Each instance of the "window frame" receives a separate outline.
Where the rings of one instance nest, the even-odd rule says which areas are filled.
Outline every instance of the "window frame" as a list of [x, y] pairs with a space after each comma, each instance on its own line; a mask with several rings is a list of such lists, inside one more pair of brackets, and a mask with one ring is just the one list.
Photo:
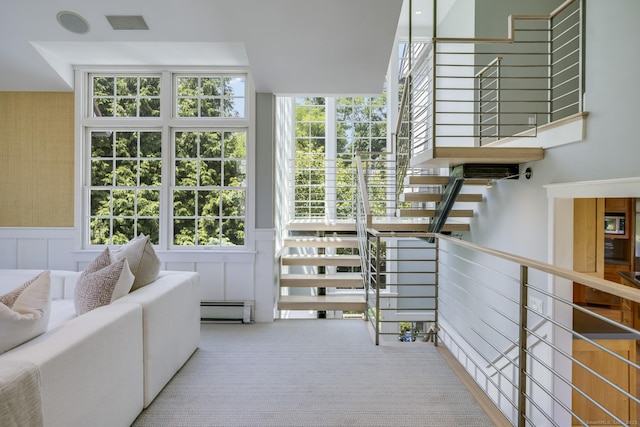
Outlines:
[[[154, 243], [156, 249], [179, 252], [241, 252], [252, 251], [254, 247], [254, 172], [255, 130], [252, 124], [255, 113], [255, 93], [248, 69], [184, 67], [163, 68], [117, 67], [79, 67], [75, 69], [76, 129], [76, 157], [75, 221], [77, 232], [75, 246], [80, 250], [97, 250], [112, 245], [91, 243], [90, 215], [91, 167], [91, 130], [160, 130], [162, 137], [160, 203], [160, 226], [158, 243]], [[172, 204], [174, 164], [172, 134], [176, 131], [193, 128], [206, 129], [212, 131], [243, 130], [246, 134], [246, 174], [245, 179], [244, 244], [235, 246], [213, 245], [173, 245], [173, 208]], [[224, 77], [239, 76], [244, 78], [244, 118], [209, 117], [177, 117], [174, 84], [178, 75], [220, 76]], [[92, 76], [160, 76], [160, 113], [158, 117], [94, 117], [91, 84]]]

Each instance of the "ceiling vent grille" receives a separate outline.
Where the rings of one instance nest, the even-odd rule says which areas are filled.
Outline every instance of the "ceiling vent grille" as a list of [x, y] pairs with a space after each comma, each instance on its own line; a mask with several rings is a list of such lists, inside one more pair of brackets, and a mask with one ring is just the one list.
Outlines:
[[139, 15], [110, 15], [106, 17], [109, 22], [114, 30], [147, 30], [149, 29], [143, 17]]

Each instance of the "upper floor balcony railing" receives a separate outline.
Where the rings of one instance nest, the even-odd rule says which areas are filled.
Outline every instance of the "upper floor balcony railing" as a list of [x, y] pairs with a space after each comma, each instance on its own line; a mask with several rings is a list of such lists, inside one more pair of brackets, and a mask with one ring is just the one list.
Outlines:
[[397, 153], [405, 153], [409, 144], [411, 157], [438, 147], [472, 147], [485, 146], [509, 137], [534, 137], [541, 126], [582, 113], [583, 73], [583, 25], [582, 0], [569, 0], [547, 15], [512, 15], [509, 19], [509, 36], [503, 39], [461, 38], [447, 38], [435, 37], [431, 43], [412, 43], [406, 54], [412, 55], [411, 66], [402, 77], [405, 92], [396, 130]]

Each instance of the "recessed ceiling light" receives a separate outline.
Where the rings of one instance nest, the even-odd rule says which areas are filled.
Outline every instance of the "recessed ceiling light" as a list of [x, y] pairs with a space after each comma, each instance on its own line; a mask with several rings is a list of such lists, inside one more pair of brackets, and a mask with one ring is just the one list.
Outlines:
[[149, 29], [143, 17], [139, 15], [110, 15], [106, 17], [114, 30], [147, 30]]
[[414, 13], [416, 13], [416, 15], [421, 15], [422, 14], [422, 10], [418, 10]]
[[73, 12], [66, 11], [62, 11], [57, 14], [57, 20], [62, 27], [71, 32], [78, 34], [86, 34], [89, 30], [89, 25], [87, 21], [81, 16]]

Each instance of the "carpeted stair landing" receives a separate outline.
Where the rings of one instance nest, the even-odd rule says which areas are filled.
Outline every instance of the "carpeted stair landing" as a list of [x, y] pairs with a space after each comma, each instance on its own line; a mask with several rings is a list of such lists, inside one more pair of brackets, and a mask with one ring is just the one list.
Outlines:
[[134, 427], [241, 426], [439, 426], [494, 426], [433, 345], [420, 342], [379, 346], [374, 346], [365, 322], [358, 320], [280, 320], [273, 323], [243, 324], [203, 324], [199, 348], [148, 408], [136, 420]]

